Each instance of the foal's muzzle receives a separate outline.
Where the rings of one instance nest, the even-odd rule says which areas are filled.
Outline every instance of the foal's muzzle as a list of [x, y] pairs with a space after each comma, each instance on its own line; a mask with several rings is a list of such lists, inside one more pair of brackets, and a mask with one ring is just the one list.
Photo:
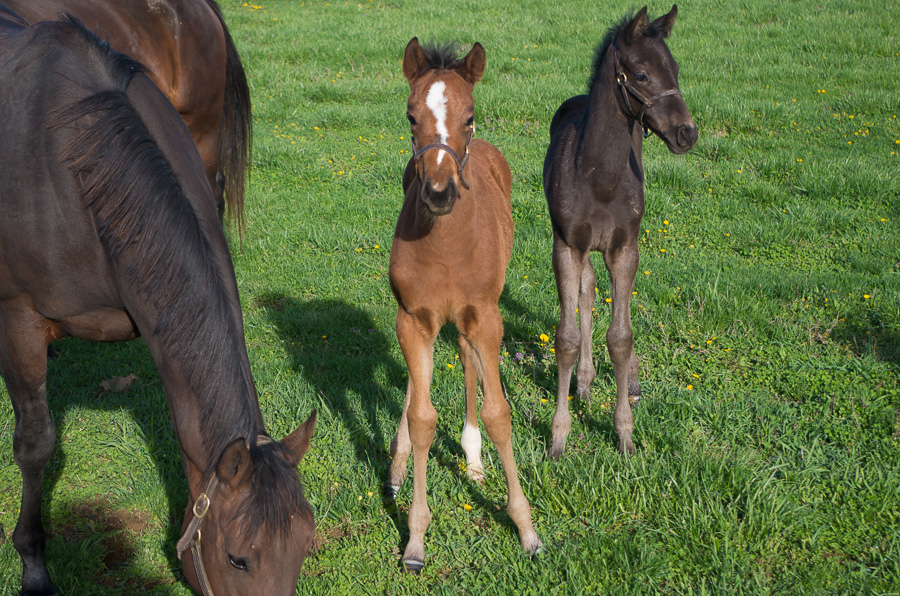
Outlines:
[[433, 215], [445, 215], [451, 212], [459, 195], [458, 189], [453, 179], [450, 179], [442, 190], [436, 190], [427, 180], [421, 182], [420, 198], [427, 210]]

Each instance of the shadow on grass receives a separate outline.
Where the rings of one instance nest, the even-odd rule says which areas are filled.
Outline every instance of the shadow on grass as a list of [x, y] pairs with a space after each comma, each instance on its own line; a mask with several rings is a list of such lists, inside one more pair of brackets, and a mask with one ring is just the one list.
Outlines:
[[[370, 314], [341, 300], [317, 300], [303, 301], [281, 294], [271, 294], [258, 300], [285, 346], [292, 365], [316, 391], [350, 438], [356, 460], [370, 467], [381, 481], [386, 480], [390, 465], [390, 455], [387, 449], [401, 416], [408, 375], [405, 364], [389, 354], [395, 338], [377, 327]], [[451, 428], [457, 421], [450, 419], [454, 413], [439, 407], [439, 421], [431, 454], [432, 462], [458, 476], [464, 476], [458, 464], [464, 454]], [[408, 540], [408, 507], [385, 495], [382, 501], [383, 509], [392, 520], [400, 536], [398, 548], [402, 551]], [[472, 502], [490, 513], [497, 522], [510, 527], [515, 534], [515, 525], [498, 503], [484, 496], [478, 484], [466, 481]], [[455, 346], [457, 331], [448, 325], [441, 332], [437, 341]], [[431, 502], [433, 507], [447, 507], [451, 504]], [[458, 421], [461, 426], [463, 411], [460, 407]], [[461, 379], [458, 390], [462, 396], [464, 389]], [[404, 485], [411, 485], [411, 477]]]
[[[183, 581], [175, 547], [188, 494], [179, 452], [158, 372], [143, 341], [109, 344], [67, 338], [54, 344], [55, 357], [48, 363], [47, 382], [48, 403], [56, 424], [56, 442], [53, 454], [45, 469], [43, 484], [44, 527], [47, 534], [47, 556], [53, 578], [64, 592], [72, 576], [97, 587], [92, 593], [119, 593], [123, 590], [139, 591]], [[149, 528], [152, 512], [116, 510], [108, 500], [110, 485], [97, 484], [95, 497], [80, 502], [57, 494], [55, 489], [65, 470], [67, 458], [62, 441], [64, 434], [70, 450], [74, 447], [94, 455], [99, 466], [119, 467], [113, 463], [120, 454], [110, 445], [86, 444], [82, 447], [77, 437], [80, 427], [66, 420], [80, 409], [103, 411], [128, 411], [139, 429], [169, 502], [164, 552], [173, 575], [146, 576], [134, 563], [142, 556], [136, 538]], [[105, 379], [137, 374], [138, 382], [127, 391], [106, 393], [100, 385]], [[20, 484], [22, 478], [16, 469], [15, 475]]]

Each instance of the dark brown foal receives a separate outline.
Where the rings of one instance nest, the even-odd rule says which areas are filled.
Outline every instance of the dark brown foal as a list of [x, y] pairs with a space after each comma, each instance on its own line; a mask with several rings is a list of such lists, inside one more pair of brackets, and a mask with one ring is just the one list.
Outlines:
[[445, 49], [423, 49], [414, 37], [406, 48], [402, 69], [411, 86], [408, 107], [414, 152], [403, 177], [405, 197], [395, 232], [390, 261], [390, 285], [399, 305], [396, 323], [397, 336], [409, 371], [409, 382], [399, 428], [390, 448], [393, 459], [387, 483], [389, 491], [395, 495], [407, 474], [407, 460], [412, 450], [414, 492], [409, 514], [410, 537], [402, 561], [407, 571], [418, 572], [424, 566], [424, 535], [431, 518], [426, 496], [426, 472], [428, 453], [434, 437], [437, 413], [430, 400], [434, 342], [443, 324], [454, 323], [459, 331], [459, 356], [465, 370], [466, 418], [461, 443], [466, 454], [468, 478], [482, 480], [476, 382], [481, 384], [484, 398], [481, 416], [488, 435], [496, 447], [508, 482], [508, 513], [518, 527], [522, 546], [527, 553], [536, 553], [542, 545], [532, 525], [530, 507], [519, 482], [512, 450], [510, 408], [503, 394], [498, 367], [503, 327], [498, 305], [513, 244], [513, 225], [510, 202], [511, 174], [507, 162], [497, 148], [481, 140], [472, 140], [474, 111], [473, 88], [484, 72], [486, 54], [478, 42], [462, 60]]
[[562, 104], [551, 122], [551, 141], [544, 164], [544, 187], [554, 232], [553, 263], [562, 314], [555, 342], [558, 371], [557, 407], [552, 424], [551, 457], [561, 457], [571, 425], [568, 398], [571, 377], [577, 361], [578, 398], [589, 399], [595, 369], [592, 360], [592, 309], [595, 299], [596, 277], [590, 257], [591, 251], [602, 251], [610, 279], [612, 299], [612, 318], [606, 338], [615, 374], [617, 401], [614, 417], [620, 451], [633, 453], [631, 401], [639, 400], [638, 361], [633, 348], [630, 307], [638, 261], [638, 238], [644, 206], [643, 138], [653, 132], [660, 136], [674, 154], [682, 154], [693, 148], [699, 134], [678, 88], [678, 67], [665, 43], [675, 21], [676, 6], [666, 15], [650, 23], [645, 6], [636, 16], [611, 29], [598, 49], [589, 95], [574, 96]]

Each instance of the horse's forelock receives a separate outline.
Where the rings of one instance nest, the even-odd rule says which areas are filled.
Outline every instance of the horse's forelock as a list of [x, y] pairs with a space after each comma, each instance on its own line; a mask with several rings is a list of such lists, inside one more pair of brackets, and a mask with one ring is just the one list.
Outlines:
[[238, 513], [243, 519], [242, 530], [246, 536], [251, 536], [264, 529], [270, 537], [288, 538], [292, 529], [294, 516], [310, 508], [305, 498], [296, 467], [289, 463], [290, 456], [285, 447], [279, 443], [274, 442], [251, 447], [252, 470], [250, 480], [252, 489], [245, 500], [239, 507]]

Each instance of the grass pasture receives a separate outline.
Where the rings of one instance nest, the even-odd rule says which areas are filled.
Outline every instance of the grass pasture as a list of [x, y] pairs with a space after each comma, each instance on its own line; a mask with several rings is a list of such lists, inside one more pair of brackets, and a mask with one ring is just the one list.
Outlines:
[[[299, 467], [317, 520], [317, 541], [301, 575], [298, 594], [724, 594], [900, 594], [900, 4], [859, 1], [683, 0], [669, 45], [680, 66], [680, 84], [701, 134], [693, 152], [674, 157], [656, 137], [644, 142], [647, 203], [632, 318], [645, 398], [635, 412], [636, 456], [619, 456], [612, 421], [614, 382], [605, 344], [609, 295], [600, 259], [594, 338], [598, 374], [590, 403], [572, 402], [575, 418], [565, 456], [557, 463], [546, 457], [556, 382], [552, 348], [558, 308], [550, 259], [551, 233], [540, 179], [550, 120], [559, 103], [585, 90], [596, 42], [631, 5], [538, 0], [514, 6], [501, 1], [312, 0], [221, 1], [249, 76], [255, 115], [253, 169], [243, 250], [231, 235], [250, 357], [268, 430], [279, 438], [319, 409], [313, 448]], [[407, 377], [392, 326], [396, 307], [387, 282], [389, 248], [401, 201], [400, 176], [410, 153], [402, 50], [412, 37], [485, 45], [488, 69], [475, 90], [477, 135], [500, 147], [512, 167], [515, 247], [501, 304], [506, 329], [502, 376], [513, 411], [514, 446], [521, 477], [545, 551], [535, 562], [521, 554], [515, 528], [505, 514], [505, 483], [491, 444], [485, 439], [486, 483], [475, 486], [465, 479], [459, 439], [463, 416], [462, 371], [455, 358], [455, 330], [446, 328], [436, 346], [432, 397], [440, 415], [428, 473], [432, 523], [426, 538], [427, 566], [419, 578], [399, 573], [412, 485], [409, 479], [394, 503], [381, 492]], [[60, 357], [49, 365], [48, 395], [57, 426], [57, 446], [44, 482], [50, 572], [65, 595], [188, 594], [174, 551], [187, 492], [159, 378], [143, 343], [104, 345], [69, 339], [55, 345]], [[17, 515], [21, 479], [12, 457], [13, 412], [4, 388], [0, 397], [0, 526], [0, 594], [16, 593], [21, 569], [10, 539]], [[104, 393], [101, 381], [135, 374], [137, 379], [125, 393]], [[653, 4], [650, 15], [661, 15], [670, 4]]]

